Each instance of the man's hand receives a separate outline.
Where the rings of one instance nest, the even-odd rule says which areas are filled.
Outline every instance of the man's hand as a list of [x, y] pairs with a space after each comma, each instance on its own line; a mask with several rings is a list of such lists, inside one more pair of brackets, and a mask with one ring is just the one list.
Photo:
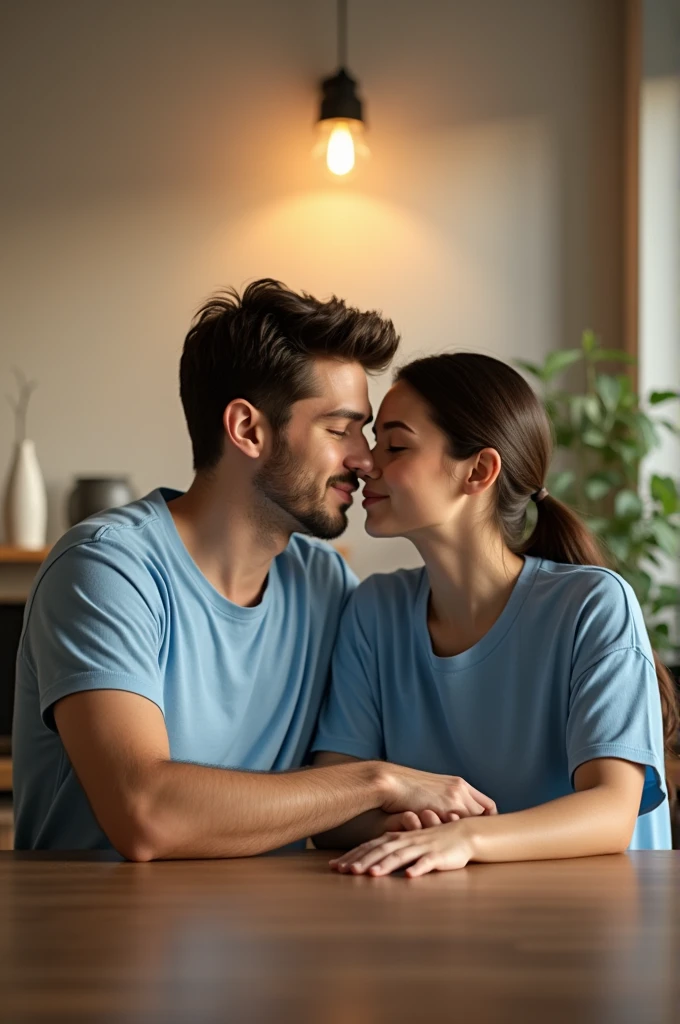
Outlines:
[[385, 831], [393, 832], [414, 831], [439, 825], [451, 820], [458, 820], [460, 816], [454, 813], [448, 817], [439, 815], [429, 809], [420, 812], [406, 811], [388, 816], [384, 822]]
[[[458, 821], [465, 818], [498, 814], [494, 801], [459, 778], [433, 774], [386, 762], [372, 762], [377, 770], [381, 803], [379, 808], [360, 815], [340, 826], [313, 836], [316, 848], [349, 849], [389, 832], [412, 832]], [[358, 758], [335, 752], [317, 752], [314, 765], [321, 767], [340, 765], [349, 762], [359, 762]]]
[[[458, 777], [433, 774], [391, 764], [385, 765], [386, 775], [387, 796], [382, 805], [382, 809], [391, 816], [410, 811], [419, 817], [421, 828], [474, 816], [498, 814], [493, 800]], [[429, 812], [424, 822], [419, 815]]]

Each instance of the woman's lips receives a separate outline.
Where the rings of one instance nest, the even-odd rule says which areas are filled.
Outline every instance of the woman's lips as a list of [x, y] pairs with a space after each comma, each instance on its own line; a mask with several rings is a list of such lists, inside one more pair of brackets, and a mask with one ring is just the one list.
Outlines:
[[378, 495], [364, 492], [364, 497], [361, 505], [365, 508], [371, 507], [370, 506], [382, 501], [387, 500], [387, 495]]

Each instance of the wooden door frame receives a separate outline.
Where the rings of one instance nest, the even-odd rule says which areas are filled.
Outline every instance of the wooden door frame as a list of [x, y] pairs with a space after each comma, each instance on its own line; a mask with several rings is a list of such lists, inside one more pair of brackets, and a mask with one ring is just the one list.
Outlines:
[[[624, 41], [624, 145], [623, 276], [623, 349], [637, 360], [639, 356], [639, 296], [640, 282], [639, 253], [640, 173], [640, 110], [642, 75], [642, 0], [625, 0], [624, 27], [623, 37]], [[633, 385], [637, 390], [639, 377], [638, 364], [634, 363], [630, 369]]]

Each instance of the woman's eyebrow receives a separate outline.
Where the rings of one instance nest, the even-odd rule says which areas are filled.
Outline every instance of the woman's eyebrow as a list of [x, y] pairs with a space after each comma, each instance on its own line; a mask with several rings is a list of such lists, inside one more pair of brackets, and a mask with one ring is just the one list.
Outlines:
[[[396, 428], [401, 428], [411, 433], [415, 434], [415, 431], [405, 423], [399, 420], [394, 420], [383, 423], [380, 428], [386, 430]], [[373, 426], [373, 433], [377, 435], [377, 428]]]

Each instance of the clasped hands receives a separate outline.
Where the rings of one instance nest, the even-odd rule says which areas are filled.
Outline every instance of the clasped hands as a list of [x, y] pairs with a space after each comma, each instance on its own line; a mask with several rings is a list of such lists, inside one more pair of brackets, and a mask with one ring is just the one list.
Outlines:
[[498, 814], [494, 801], [461, 779], [452, 780], [452, 810], [400, 811], [387, 815], [384, 834], [366, 842], [330, 861], [331, 868], [340, 873], [361, 874], [378, 877], [404, 868], [407, 877], [414, 878], [432, 871], [452, 870], [466, 866], [474, 854], [473, 832], [468, 824], [474, 817]]

